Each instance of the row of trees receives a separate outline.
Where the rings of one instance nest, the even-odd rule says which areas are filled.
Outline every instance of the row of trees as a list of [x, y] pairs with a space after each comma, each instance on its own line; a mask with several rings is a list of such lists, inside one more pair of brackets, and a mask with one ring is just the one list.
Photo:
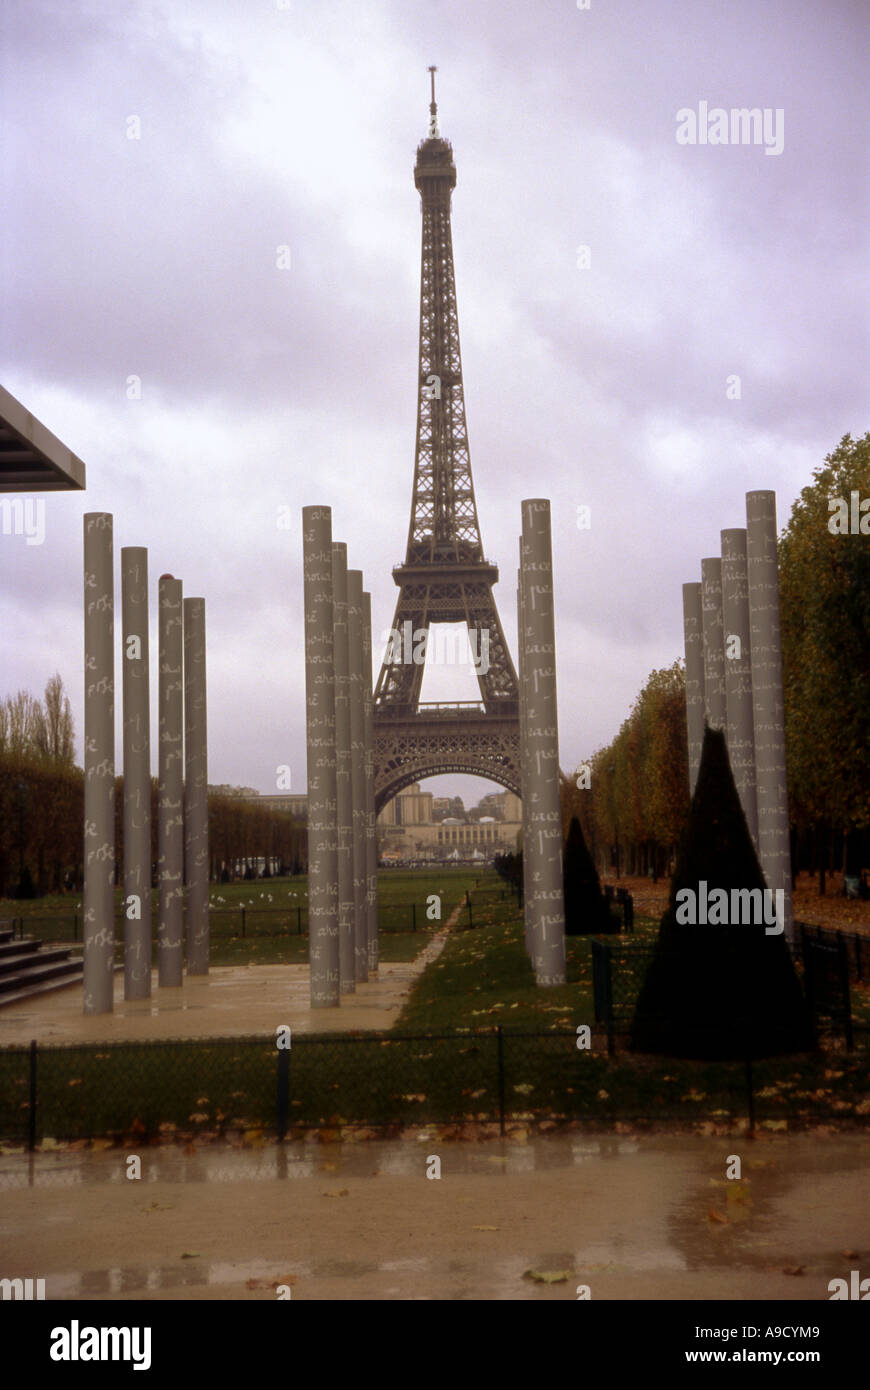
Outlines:
[[[80, 891], [83, 881], [83, 827], [84, 793], [82, 770], [74, 766], [53, 766], [41, 759], [1, 753], [0, 758], [0, 898], [15, 896], [40, 896], [47, 892]], [[210, 876], [214, 879], [254, 874], [257, 860], [264, 860], [278, 872], [300, 872], [308, 862], [306, 826], [283, 812], [261, 807], [236, 795], [209, 794]], [[118, 874], [123, 861], [123, 778], [117, 778], [115, 788], [115, 840]], [[156, 876], [157, 850], [157, 782], [152, 779], [151, 792], [152, 865]]]
[[[797, 499], [778, 545], [788, 786], [794, 866], [819, 871], [821, 892], [826, 869], [840, 866], [855, 875], [870, 859], [870, 432], [856, 442], [847, 434]], [[680, 660], [668, 669], [653, 671], [613, 742], [593, 754], [562, 787], [563, 833], [576, 814], [599, 868], [619, 873], [665, 873], [673, 861], [689, 809], [684, 666]], [[848, 511], [853, 527], [847, 531], [841, 517]]]
[[615, 739], [580, 767], [572, 780], [564, 779], [561, 788], [563, 835], [567, 838], [571, 817], [578, 817], [587, 846], [601, 869], [622, 873], [665, 874], [675, 854], [689, 807], [685, 690], [685, 672], [681, 661], [671, 667], [652, 672]]
[[74, 767], [74, 729], [69, 699], [65, 695], [61, 676], [56, 672], [46, 684], [43, 702], [24, 689], [0, 702], [0, 755], [27, 758], [67, 767]]
[[[0, 883], [0, 898], [82, 889], [83, 875], [84, 776], [72, 757], [73, 727], [59, 675], [47, 684], [45, 706], [24, 691], [0, 704]], [[215, 878], [253, 872], [257, 859], [283, 872], [299, 872], [307, 863], [307, 828], [286, 813], [259, 806], [237, 794], [209, 793], [210, 877]], [[118, 872], [123, 861], [123, 778], [115, 783], [115, 841]], [[157, 782], [151, 781], [152, 866], [157, 863]]]

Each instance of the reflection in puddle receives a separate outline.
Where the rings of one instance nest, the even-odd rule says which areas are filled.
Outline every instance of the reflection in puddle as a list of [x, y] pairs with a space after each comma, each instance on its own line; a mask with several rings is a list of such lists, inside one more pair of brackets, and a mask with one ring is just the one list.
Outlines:
[[[142, 1208], [181, 1204], [182, 1194], [168, 1186], [223, 1185], [221, 1207], [237, 1201], [231, 1184], [310, 1183], [293, 1191], [261, 1188], [252, 1195], [257, 1207], [274, 1201], [282, 1220], [309, 1213], [311, 1197], [336, 1195], [347, 1179], [355, 1179], [334, 1246], [304, 1244], [307, 1259], [248, 1259], [244, 1239], [225, 1246], [243, 1258], [167, 1257], [165, 1244], [135, 1251], [147, 1263], [45, 1275], [47, 1299], [168, 1296], [209, 1297], [208, 1288], [239, 1297], [274, 1298], [278, 1283], [293, 1282], [293, 1298], [333, 1296], [360, 1299], [573, 1298], [573, 1282], [614, 1288], [635, 1275], [657, 1286], [659, 1278], [737, 1274], [729, 1288], [739, 1291], [742, 1274], [807, 1272], [807, 1288], [825, 1290], [830, 1277], [859, 1259], [869, 1239], [863, 1199], [868, 1147], [866, 1136], [777, 1136], [749, 1142], [731, 1137], [652, 1136], [627, 1138], [573, 1133], [472, 1143], [442, 1140], [429, 1131], [414, 1138], [320, 1143], [316, 1135], [281, 1145], [268, 1141], [255, 1150], [215, 1143], [188, 1153], [179, 1148], [142, 1148]], [[48, 1189], [127, 1186], [124, 1147], [101, 1151], [73, 1150], [0, 1156], [0, 1190], [33, 1187]], [[420, 1178], [422, 1190], [441, 1192], [450, 1203], [444, 1224], [453, 1230], [452, 1250], [439, 1229], [392, 1231], [382, 1246], [364, 1201], [374, 1177], [382, 1190], [392, 1179]], [[40, 1218], [65, 1243], [62, 1267], [75, 1260], [63, 1223], [75, 1221], [75, 1202], [61, 1199]], [[428, 1155], [440, 1155], [444, 1184], [424, 1182]], [[292, 1222], [275, 1234], [298, 1252], [301, 1226]], [[413, 1205], [409, 1184], [399, 1181], [383, 1197]], [[551, 1285], [522, 1277], [530, 1270], [566, 1275]], [[735, 1151], [743, 1159], [740, 1181], [726, 1178]], [[487, 1211], [475, 1204], [487, 1192], [497, 1194], [498, 1211]], [[94, 1197], [112, 1211], [119, 1198], [115, 1190]], [[467, 1179], [451, 1196], [450, 1178]], [[114, 1244], [96, 1259], [116, 1258]], [[343, 1258], [357, 1250], [369, 1258]], [[271, 1256], [279, 1246], [261, 1245]], [[362, 1200], [353, 1216], [354, 1194]]]
[[[581, 1165], [598, 1158], [624, 1156], [638, 1152], [637, 1141], [607, 1138], [540, 1141], [519, 1145], [504, 1141], [447, 1145], [431, 1135], [397, 1144], [379, 1141], [322, 1144], [313, 1139], [285, 1143], [267, 1142], [256, 1155], [219, 1143], [188, 1154], [177, 1148], [145, 1148], [142, 1152], [142, 1181], [214, 1184], [308, 1178], [319, 1173], [349, 1177], [369, 1177], [376, 1170], [387, 1176], [418, 1176], [426, 1154], [437, 1144], [439, 1152], [450, 1149], [450, 1172], [456, 1174], [512, 1175]], [[85, 1150], [42, 1153], [0, 1156], [0, 1190], [31, 1185], [50, 1188], [107, 1183], [122, 1184], [127, 1179], [121, 1159], [127, 1150], [119, 1147], [99, 1152]]]

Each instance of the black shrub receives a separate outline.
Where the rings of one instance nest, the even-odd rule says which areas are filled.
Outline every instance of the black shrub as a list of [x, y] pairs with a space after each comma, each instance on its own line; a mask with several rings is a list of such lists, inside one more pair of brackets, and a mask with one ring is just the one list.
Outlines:
[[599, 876], [587, 847], [578, 818], [573, 816], [563, 851], [563, 880], [566, 935], [619, 932], [620, 919], [612, 912], [601, 890]]
[[715, 925], [677, 921], [677, 893], [690, 888], [699, 900], [703, 881], [708, 893], [724, 888], [732, 904], [731, 889], [764, 890], [766, 885], [734, 784], [723, 731], [706, 728], [694, 797], [671, 885], [669, 908], [662, 917], [656, 951], [637, 1001], [631, 1044], [634, 1050], [672, 1056], [714, 1059], [757, 1058], [807, 1050], [815, 1046], [812, 1024], [783, 933], [767, 935], [765, 922]]

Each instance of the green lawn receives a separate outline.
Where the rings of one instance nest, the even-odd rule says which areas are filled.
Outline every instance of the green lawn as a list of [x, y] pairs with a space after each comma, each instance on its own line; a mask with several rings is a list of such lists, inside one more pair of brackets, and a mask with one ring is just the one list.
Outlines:
[[[590, 942], [584, 937], [567, 939], [568, 983], [556, 989], [538, 990], [524, 948], [515, 903], [491, 875], [471, 887], [473, 929], [454, 928], [440, 957], [425, 970], [394, 1029], [384, 1034], [306, 1035], [295, 1039], [287, 1060], [289, 1126], [360, 1124], [387, 1125], [497, 1119], [502, 1101], [507, 1119], [574, 1118], [605, 1127], [619, 1121], [724, 1124], [745, 1118], [748, 1109], [747, 1076], [743, 1062], [707, 1063], [618, 1053], [608, 1058], [599, 1033], [591, 1050], [577, 1048], [576, 1026], [593, 1021]], [[214, 1134], [246, 1127], [272, 1129], [275, 1123], [278, 1062], [273, 1039], [261, 1038], [150, 1044], [100, 1044], [39, 1050], [37, 1135], [59, 1138]], [[854, 1054], [831, 1048], [817, 1055], [753, 1063], [752, 1075], [756, 1119], [781, 1127], [868, 1116], [868, 1050], [860, 1042]], [[25, 1048], [0, 1048], [0, 1138], [23, 1140], [27, 1131], [28, 1060]], [[253, 935], [217, 941], [215, 963], [305, 959], [306, 937]], [[459, 874], [449, 879], [391, 870], [386, 892], [399, 902], [413, 876], [421, 903], [430, 890], [443, 893], [443, 921], [468, 885]], [[382, 935], [382, 960], [409, 959], [430, 939], [431, 931]], [[633, 941], [653, 941], [658, 923], [638, 918]]]
[[[439, 958], [429, 966], [417, 982], [394, 1029], [439, 1032], [462, 1028], [502, 1027], [526, 1031], [551, 1031], [593, 1022], [592, 961], [589, 937], [566, 937], [567, 984], [539, 990], [523, 943], [523, 924], [514, 900], [501, 900], [492, 892], [472, 892], [473, 930], [453, 930]], [[634, 935], [623, 939], [639, 942], [654, 941], [658, 926], [652, 919], [636, 917]]]
[[[211, 962], [215, 966], [254, 963], [300, 963], [308, 960], [306, 876], [210, 885]], [[434, 868], [430, 870], [380, 870], [378, 877], [378, 890], [380, 958], [387, 962], [413, 960], [458, 903], [485, 872], [480, 870]], [[0, 899], [0, 920], [22, 919], [25, 933], [46, 942], [81, 945], [83, 929], [81, 895], [72, 893], [27, 900]], [[116, 961], [123, 962], [122, 891], [116, 890]], [[441, 920], [427, 917], [427, 902], [434, 893], [441, 898]], [[154, 889], [153, 904], [156, 915], [157, 893]], [[244, 907], [244, 932], [241, 911]], [[153, 959], [156, 966], [156, 942]]]

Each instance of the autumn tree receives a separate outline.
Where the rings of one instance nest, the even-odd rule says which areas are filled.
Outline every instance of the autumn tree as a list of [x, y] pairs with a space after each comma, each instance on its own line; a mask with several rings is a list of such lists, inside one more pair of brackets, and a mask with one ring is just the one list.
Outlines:
[[[813, 474], [813, 483], [800, 493], [779, 543], [779, 565], [787, 767], [791, 817], [802, 830], [810, 827], [821, 841], [833, 831], [852, 832], [870, 827], [870, 534], [870, 432], [855, 442], [848, 434]], [[852, 512], [852, 493], [858, 493], [857, 533], [842, 532], [841, 509]], [[862, 499], [869, 504], [863, 513], [859, 510]]]

